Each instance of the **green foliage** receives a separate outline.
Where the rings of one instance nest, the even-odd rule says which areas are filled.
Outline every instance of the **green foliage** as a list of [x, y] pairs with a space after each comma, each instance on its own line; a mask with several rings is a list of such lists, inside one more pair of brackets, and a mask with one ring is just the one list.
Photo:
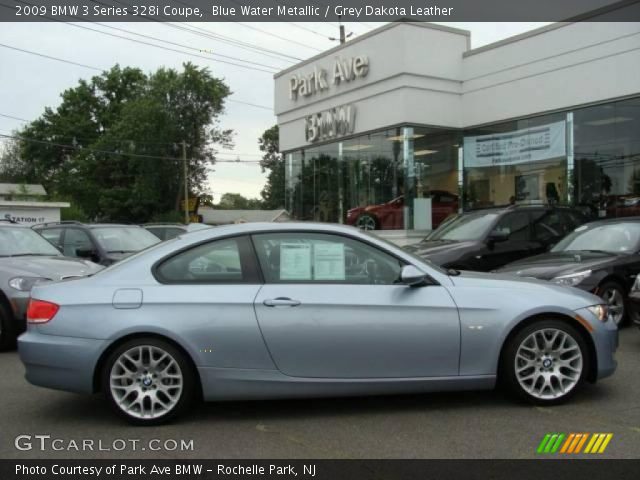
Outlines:
[[258, 140], [260, 150], [265, 153], [260, 163], [262, 172], [269, 171], [267, 181], [261, 193], [263, 201], [263, 208], [268, 209], [276, 209], [285, 208], [285, 175], [284, 160], [282, 156], [279, 152], [279, 130], [277, 124], [264, 132]]
[[220, 201], [214, 208], [225, 210], [234, 210], [238, 209], [245, 210], [255, 210], [265, 208], [262, 201], [258, 199], [248, 199], [240, 194], [236, 193], [224, 193], [221, 198]]
[[148, 222], [149, 223], [159, 222], [162, 223], [184, 223], [184, 213], [174, 210], [171, 211], [163, 212], [155, 214]]
[[181, 71], [163, 68], [147, 75], [138, 69], [114, 67], [89, 81], [81, 80], [77, 86], [62, 93], [62, 103], [55, 111], [47, 107], [41, 117], [18, 132], [21, 137], [70, 146], [66, 147], [20, 140], [18, 150], [11, 153], [12, 164], [0, 169], [0, 176], [7, 172], [23, 181], [43, 184], [48, 192], [68, 198], [91, 218], [103, 221], [145, 222], [156, 216], [178, 209], [180, 199], [184, 196], [182, 176], [182, 140], [187, 144], [190, 196], [205, 193], [208, 170], [215, 161], [215, 146], [231, 146], [232, 131], [220, 129], [218, 117], [223, 111], [225, 99], [231, 92], [222, 80], [213, 77], [207, 69], [186, 62]]

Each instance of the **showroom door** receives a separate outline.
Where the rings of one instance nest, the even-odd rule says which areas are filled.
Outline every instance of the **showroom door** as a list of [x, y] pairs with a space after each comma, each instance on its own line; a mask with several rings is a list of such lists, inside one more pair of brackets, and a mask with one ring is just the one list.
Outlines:
[[310, 233], [277, 233], [252, 236], [266, 283], [254, 301], [257, 318], [268, 348], [277, 367], [286, 375], [302, 377], [343, 378], [423, 377], [449, 376], [459, 374], [460, 327], [457, 309], [446, 289], [440, 286], [412, 288], [398, 283], [402, 263], [391, 255], [363, 242], [342, 236]]

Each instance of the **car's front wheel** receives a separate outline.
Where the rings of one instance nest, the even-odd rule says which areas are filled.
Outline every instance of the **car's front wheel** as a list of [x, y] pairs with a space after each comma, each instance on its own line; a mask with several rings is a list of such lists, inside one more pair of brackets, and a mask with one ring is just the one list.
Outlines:
[[193, 369], [182, 352], [166, 341], [154, 338], [140, 338], [127, 341], [114, 350], [105, 363], [102, 374], [103, 391], [116, 411], [130, 422], [139, 425], [156, 425], [168, 421], [186, 409], [193, 400], [196, 384]]
[[366, 213], [359, 216], [356, 222], [356, 226], [361, 229], [369, 231], [370, 230], [375, 230], [379, 229], [379, 223], [378, 219], [374, 216]]
[[506, 385], [513, 393], [530, 402], [541, 405], [551, 405], [561, 403], [570, 398], [582, 385], [586, 376], [589, 364], [589, 352], [582, 336], [574, 327], [560, 320], [550, 319], [535, 322], [520, 330], [507, 344], [502, 357], [501, 374]]

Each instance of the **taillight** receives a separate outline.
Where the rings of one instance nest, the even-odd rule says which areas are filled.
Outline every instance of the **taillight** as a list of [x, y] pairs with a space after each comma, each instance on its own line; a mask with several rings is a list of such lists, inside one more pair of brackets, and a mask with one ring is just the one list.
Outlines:
[[27, 310], [27, 323], [38, 324], [45, 323], [51, 320], [55, 316], [59, 309], [59, 305], [53, 303], [32, 298], [29, 302]]

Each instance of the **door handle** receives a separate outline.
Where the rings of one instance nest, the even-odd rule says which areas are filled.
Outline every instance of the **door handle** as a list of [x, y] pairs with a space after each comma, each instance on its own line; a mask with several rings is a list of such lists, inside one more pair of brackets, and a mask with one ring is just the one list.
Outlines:
[[285, 297], [280, 297], [273, 299], [267, 299], [263, 301], [264, 306], [273, 307], [285, 306], [294, 307], [300, 305], [300, 301], [295, 300]]

